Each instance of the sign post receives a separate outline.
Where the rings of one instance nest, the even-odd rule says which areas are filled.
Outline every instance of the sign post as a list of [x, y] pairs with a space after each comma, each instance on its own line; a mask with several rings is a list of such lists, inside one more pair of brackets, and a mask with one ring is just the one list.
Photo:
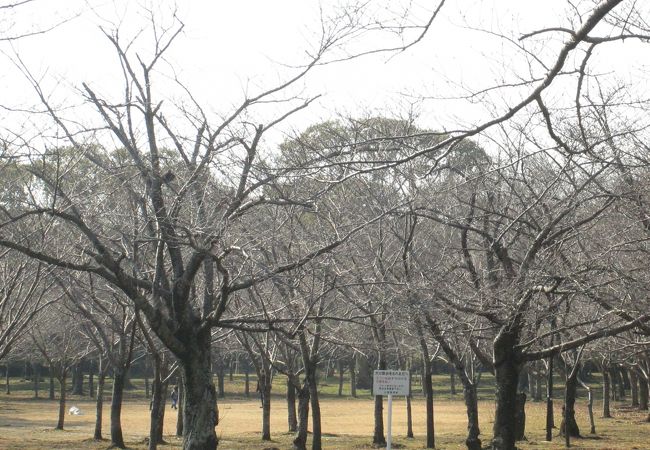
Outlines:
[[386, 439], [387, 443], [386, 449], [391, 450], [392, 442], [392, 395], [403, 395], [408, 396], [410, 391], [410, 375], [408, 371], [386, 370], [375, 370], [373, 376], [373, 393], [375, 396], [380, 395], [388, 395], [387, 426], [387, 435]]

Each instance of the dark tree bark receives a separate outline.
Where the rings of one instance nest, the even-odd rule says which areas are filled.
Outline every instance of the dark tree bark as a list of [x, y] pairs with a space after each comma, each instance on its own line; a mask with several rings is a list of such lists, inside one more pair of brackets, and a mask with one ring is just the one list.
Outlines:
[[88, 380], [89, 398], [94, 398], [96, 393], [95, 391], [94, 378], [94, 361], [92, 358], [89, 363], [89, 368], [88, 373], [89, 377]]
[[615, 401], [619, 400], [619, 393], [620, 391], [618, 386], [620, 380], [619, 373], [613, 365], [606, 368], [609, 374], [610, 382], [610, 396], [611, 400]]
[[178, 408], [176, 426], [176, 436], [183, 436], [183, 430], [184, 426], [183, 422], [184, 414], [184, 384], [182, 381], [178, 386]]
[[297, 430], [298, 425], [297, 425], [296, 400], [296, 388], [294, 384], [290, 378], [287, 378], [287, 397], [288, 419], [288, 432], [295, 433]]
[[[383, 396], [379, 395], [374, 395], [373, 391], [374, 399], [374, 421], [373, 444], [379, 446], [386, 446], [386, 441], [384, 433], [383, 410]], [[386, 364], [383, 351], [379, 350], [378, 353], [378, 357], [377, 370], [386, 370]]]
[[247, 365], [245, 369], [244, 368], [245, 378], [245, 386], [244, 393], [247, 398], [250, 397], [250, 380], [249, 369]]
[[356, 377], [356, 382], [355, 387], [361, 389], [372, 389], [372, 370], [368, 359], [365, 355], [357, 354], [356, 366], [357, 370]]
[[67, 374], [63, 373], [58, 378], [60, 385], [59, 412], [58, 410], [58, 421], [55, 429], [60, 430], [64, 429], [65, 414], [66, 398], [66, 382]]
[[306, 381], [298, 391], [298, 429], [297, 434], [293, 441], [293, 450], [306, 450], [306, 444], [308, 433], [308, 427], [310, 396], [310, 391]]
[[[309, 347], [306, 333], [304, 330], [298, 335], [304, 370], [305, 384], [309, 392], [309, 399], [312, 412], [312, 450], [322, 450], [322, 438], [321, 419], [317, 379], [317, 372], [319, 356], [320, 338], [320, 322], [317, 320], [313, 335], [313, 339]], [[322, 313], [324, 305], [325, 304], [321, 301], [318, 311]]]
[[148, 450], [156, 450], [158, 445], [164, 443], [163, 436], [163, 430], [166, 400], [168, 383], [162, 379], [164, 375], [163, 364], [157, 357], [154, 361], [154, 372], [152, 382], [152, 395], [150, 417], [149, 441]]
[[525, 440], [525, 427], [526, 423], [525, 406], [527, 395], [523, 392], [517, 393], [516, 402], [515, 431], [515, 437], [516, 441], [521, 441]]
[[145, 398], [149, 399], [151, 396], [149, 380], [149, 367], [150, 365], [149, 360], [149, 356], [145, 356], [144, 361], [144, 372], [145, 394]]
[[420, 348], [422, 356], [422, 386], [425, 397], [426, 413], [426, 448], [435, 448], [434, 412], [433, 405], [433, 391], [431, 373], [432, 370], [429, 353], [427, 344], [422, 333], [420, 327], [418, 327], [418, 331], [420, 343]]
[[105, 361], [100, 357], [98, 361], [98, 378], [97, 383], [96, 406], [96, 417], [94, 433], [93, 438], [96, 440], [103, 440], [102, 431], [103, 407], [104, 392], [105, 380], [106, 372]]
[[261, 397], [263, 413], [262, 430], [262, 440], [270, 441], [271, 439], [270, 423], [271, 413], [271, 381], [269, 374], [262, 372], [259, 375], [259, 386]]
[[[9, 395], [11, 394], [10, 383], [10, 364], [6, 362], [5, 367], [5, 394]], [[53, 396], [50, 398], [53, 399]], [[53, 387], [53, 382], [52, 385]]]
[[338, 381], [338, 395], [340, 398], [343, 394], [344, 372], [344, 362], [342, 358], [340, 358], [337, 360], [339, 376]]
[[49, 370], [49, 399], [54, 401], [55, 397], [55, 385], [54, 380], [53, 369], [50, 365]]
[[[183, 356], [181, 367], [183, 372], [182, 379], [184, 384], [183, 421], [183, 430], [184, 450], [216, 450], [218, 443], [215, 428], [218, 422], [216, 389], [212, 380], [210, 365], [210, 331], [198, 335], [192, 333], [195, 341], [194, 345], [187, 345], [187, 350]], [[191, 331], [188, 330], [188, 340], [191, 340]]]
[[552, 431], [555, 426], [554, 422], [553, 401], [553, 384], [554, 362], [554, 358], [550, 357], [548, 360], [546, 389], [546, 441], [551, 442], [552, 440]]
[[468, 435], [465, 442], [468, 450], [481, 450], [482, 444], [479, 437], [480, 433], [476, 385], [472, 383], [469, 383], [464, 386], [464, 399], [468, 420]]
[[609, 372], [604, 365], [602, 370], [603, 386], [603, 418], [611, 418], [610, 403], [610, 381]]
[[639, 389], [638, 377], [637, 373], [633, 368], [629, 372], [630, 380], [631, 402], [631, 407], [639, 407]]
[[566, 437], [581, 437], [579, 429], [575, 417], [575, 402], [576, 398], [578, 381], [577, 378], [578, 372], [575, 368], [571, 372], [570, 376], [567, 378], [565, 386], [565, 403], [563, 409], [563, 420], [560, 427], [560, 434]]
[[312, 412], [311, 414], [312, 418], [312, 450], [322, 450], [322, 438], [321, 417], [318, 390], [318, 386], [316, 380], [316, 365], [314, 364], [310, 370], [310, 379], [308, 384], [310, 392], [310, 401]]
[[[625, 381], [627, 377], [627, 372], [624, 367], [621, 366], [616, 368], [615, 369], [618, 379], [618, 400], [623, 401], [626, 399], [626, 383]], [[629, 385], [629, 380], [628, 383]]]
[[593, 393], [591, 388], [585, 383], [578, 379], [579, 383], [587, 390], [588, 398], [588, 404], [587, 404], [590, 423], [590, 434], [594, 434], [596, 433], [594, 416], [593, 411]]
[[72, 389], [73, 387], [72, 394], [77, 395], [84, 396], [83, 383], [84, 378], [82, 362], [80, 362], [73, 367], [73, 384]]
[[456, 387], [456, 371], [452, 364], [450, 362], [449, 366], [450, 378], [450, 392], [451, 396], [455, 396], [457, 394]]
[[502, 329], [495, 339], [493, 344], [494, 354], [494, 363], [496, 383], [496, 397], [497, 401], [493, 431], [492, 450], [514, 450], [516, 439], [516, 402], [521, 364], [519, 356], [516, 352], [515, 347], [518, 342], [518, 331]]
[[41, 370], [40, 372], [40, 365], [41, 364], [32, 362], [33, 380], [33, 382], [34, 398], [38, 399], [39, 397], [40, 383]]
[[111, 422], [110, 427], [111, 445], [121, 449], [126, 448], [123, 437], [121, 422], [121, 414], [123, 399], [123, 395], [126, 379], [126, 373], [124, 369], [114, 367], [113, 387], [112, 391], [111, 410]]
[[357, 385], [356, 372], [356, 355], [353, 355], [350, 359], [350, 365], [349, 369], [350, 373], [350, 383], [351, 395], [354, 399], [355, 398], [357, 397], [357, 393], [356, 389]]
[[649, 398], [649, 384], [648, 380], [643, 373], [637, 373], [639, 381], [639, 409], [643, 411], [644, 410], [648, 410]]

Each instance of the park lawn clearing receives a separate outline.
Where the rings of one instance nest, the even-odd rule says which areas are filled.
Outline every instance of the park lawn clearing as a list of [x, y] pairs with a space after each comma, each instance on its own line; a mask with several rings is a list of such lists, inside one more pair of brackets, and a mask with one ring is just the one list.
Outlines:
[[[65, 431], [55, 431], [58, 403], [54, 401], [32, 399], [15, 395], [1, 395], [0, 400], [0, 448], [17, 450], [48, 449], [107, 449], [109, 441], [96, 442], [91, 439], [95, 420], [93, 401], [72, 399], [68, 403], [68, 408], [74, 405], [81, 409], [82, 415], [66, 415]], [[289, 449], [293, 436], [287, 432], [286, 404], [279, 395], [273, 398], [271, 424], [272, 442], [260, 441], [261, 411], [259, 400], [223, 399], [219, 401], [220, 423], [217, 429], [222, 449]], [[623, 406], [613, 409], [614, 419], [596, 418], [597, 435], [589, 437], [586, 405], [580, 401], [577, 406], [577, 419], [585, 439], [574, 439], [571, 448], [589, 450], [650, 450], [650, 423], [644, 421], [646, 414]], [[323, 445], [325, 449], [371, 449], [373, 402], [369, 399], [348, 399], [326, 398], [321, 401], [323, 424]], [[436, 447], [440, 449], [463, 449], [466, 430], [466, 419], [464, 405], [460, 400], [442, 400], [435, 403]], [[414, 439], [406, 439], [406, 411], [404, 398], [396, 398], [394, 402], [393, 440], [395, 448], [418, 449], [424, 448], [424, 400], [418, 396], [413, 401]], [[140, 450], [147, 447], [145, 439], [148, 433], [149, 421], [148, 400], [131, 400], [124, 403], [122, 421], [125, 440], [129, 448]], [[526, 411], [527, 417], [526, 435], [529, 441], [520, 443], [520, 449], [564, 449], [562, 438], [555, 436], [552, 444], [544, 441], [545, 403], [528, 402]], [[181, 440], [174, 436], [177, 412], [168, 407], [165, 417], [165, 440], [170, 444], [159, 448], [181, 448]], [[480, 401], [482, 439], [486, 444], [490, 437], [494, 406], [494, 401]], [[109, 406], [105, 403], [103, 428], [105, 438], [109, 431]], [[561, 402], [556, 400], [556, 420], [559, 425]]]

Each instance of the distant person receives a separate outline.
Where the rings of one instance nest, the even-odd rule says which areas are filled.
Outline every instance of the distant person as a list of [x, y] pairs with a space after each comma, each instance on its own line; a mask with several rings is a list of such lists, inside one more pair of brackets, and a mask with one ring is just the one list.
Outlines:
[[171, 408], [173, 409], [177, 409], [178, 395], [178, 386], [174, 386], [171, 393]]

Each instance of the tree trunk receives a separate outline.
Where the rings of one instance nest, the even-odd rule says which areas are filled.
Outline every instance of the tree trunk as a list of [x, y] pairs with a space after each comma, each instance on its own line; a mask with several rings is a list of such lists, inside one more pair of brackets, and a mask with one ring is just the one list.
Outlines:
[[515, 428], [515, 441], [521, 441], [525, 440], [525, 433], [526, 417], [525, 412], [526, 394], [523, 392], [519, 392], [516, 397], [516, 405]]
[[293, 450], [306, 450], [306, 444], [308, 433], [308, 425], [309, 411], [310, 395], [309, 386], [305, 380], [305, 384], [298, 391], [298, 431], [296, 436], [293, 441]]
[[568, 377], [565, 387], [565, 402], [563, 410], [563, 420], [560, 427], [560, 434], [566, 437], [568, 436], [573, 437], [581, 437], [580, 434], [579, 428], [575, 419], [575, 404], [577, 388], [578, 383], [577, 378], [578, 370], [573, 370], [572, 376]]
[[638, 375], [634, 369], [631, 369], [629, 373], [630, 377], [631, 401], [631, 407], [638, 407], [639, 405]]
[[247, 367], [244, 369], [245, 373], [245, 391], [244, 393], [247, 398], [250, 397], [250, 383], [249, 368]]
[[374, 420], [373, 443], [376, 446], [385, 446], [386, 442], [384, 434], [383, 417], [383, 396], [379, 395], [374, 395]]
[[150, 399], [151, 396], [149, 380], [149, 356], [144, 357], [144, 374], [145, 394], [145, 398]]
[[372, 370], [368, 359], [365, 355], [357, 354], [356, 368], [358, 369], [356, 375], [356, 382], [355, 387], [362, 389], [372, 389]]
[[553, 400], [553, 383], [554, 361], [553, 357], [550, 357], [548, 361], [547, 379], [546, 386], [546, 438], [545, 436], [546, 441], [551, 442], [552, 440], [552, 431], [555, 426], [554, 423]]
[[73, 371], [73, 379], [72, 394], [77, 395], [84, 396], [83, 385], [83, 377], [84, 379], [82, 364], [81, 362], [74, 366]]
[[55, 397], [55, 387], [53, 371], [52, 367], [50, 367], [49, 370], [49, 399], [54, 401]]
[[592, 390], [588, 387], [588, 411], [590, 423], [590, 434], [594, 434], [596, 433], [594, 416], [593, 411], [593, 394]]
[[270, 425], [271, 413], [271, 384], [270, 375], [263, 373], [260, 377], [260, 389], [262, 404], [263, 413], [262, 428], [262, 440], [270, 441], [271, 439]]
[[356, 356], [353, 356], [350, 360], [350, 365], [349, 369], [350, 373], [350, 378], [351, 396], [354, 398], [358, 397], [357, 396], [356, 385]]
[[182, 436], [183, 434], [184, 422], [183, 424], [184, 414], [184, 383], [182, 382], [178, 384], [178, 400], [177, 404], [178, 412], [177, 410], [176, 431], [176, 436]]
[[206, 332], [201, 338], [197, 338], [194, 342], [188, 342], [188, 350], [181, 361], [181, 365], [183, 373], [182, 378], [184, 384], [183, 421], [183, 450], [216, 450], [218, 443], [215, 428], [218, 422], [216, 390], [212, 379], [210, 367], [210, 333]]
[[625, 380], [627, 375], [625, 370], [624, 367], [618, 367], [616, 371], [618, 378], [618, 399], [622, 401], [626, 400], [626, 389]]
[[60, 394], [59, 405], [58, 420], [57, 425], [55, 429], [60, 430], [64, 429], [65, 412], [66, 396], [66, 375], [65, 373], [59, 378], [60, 386]]
[[494, 360], [496, 384], [496, 407], [493, 432], [492, 450], [514, 450], [516, 439], [516, 401], [521, 364], [515, 352], [515, 346], [518, 342], [516, 331], [502, 330], [494, 340]]
[[295, 433], [297, 430], [298, 424], [297, 426], [296, 403], [296, 388], [294, 384], [290, 378], [287, 378], [287, 395], [288, 421], [288, 431], [291, 433]]
[[411, 399], [412, 399], [410, 392], [409, 393], [409, 394], [406, 398], [406, 402], [407, 424], [407, 438], [414, 438], [413, 428], [412, 407], [412, 403]]
[[[374, 421], [373, 444], [377, 446], [386, 446], [386, 441], [384, 433], [383, 410], [383, 396], [377, 395], [373, 392], [374, 398]], [[377, 370], [385, 370], [386, 364], [383, 353], [380, 351], [378, 355], [378, 361]]]
[[94, 366], [93, 361], [91, 358], [89, 365], [89, 377], [88, 382], [89, 394], [89, 398], [94, 398], [96, 393], [95, 391], [94, 378]]
[[619, 373], [615, 370], [613, 366], [611, 366], [607, 369], [610, 377], [610, 390], [611, 400], [616, 401], [618, 400], [619, 391], [618, 387], [619, 379]]
[[450, 372], [450, 392], [451, 396], [455, 396], [457, 394], [456, 389], [456, 372], [454, 367], [450, 364], [449, 368]]
[[426, 419], [426, 448], [435, 448], [434, 419], [433, 394], [431, 367], [426, 361], [423, 366], [422, 383], [422, 387], [425, 397]]
[[316, 380], [316, 367], [315, 364], [310, 370], [310, 381], [308, 384], [310, 392], [310, 400], [312, 412], [312, 450], [322, 450], [322, 436], [321, 417], [318, 393], [318, 386]]
[[32, 361], [33, 373], [33, 380], [34, 398], [38, 399], [39, 397], [40, 381], [40, 364], [38, 363], [33, 363]]
[[604, 366], [602, 370], [603, 386], [603, 418], [611, 418], [610, 403], [610, 381], [609, 372]]
[[648, 410], [649, 396], [649, 384], [648, 380], [643, 374], [639, 374], [639, 410]]
[[114, 368], [113, 387], [112, 392], [110, 433], [112, 446], [121, 449], [126, 448], [123, 437], [123, 434], [121, 424], [121, 412], [123, 400], [123, 395], [126, 379], [126, 371], [122, 368], [118, 368]]
[[422, 333], [418, 331], [419, 335], [421, 352], [422, 352], [422, 389], [425, 396], [426, 418], [426, 448], [435, 448], [434, 420], [433, 397], [433, 392], [431, 376], [431, 364], [429, 360], [429, 356], [427, 344], [423, 337]]
[[468, 428], [468, 435], [465, 442], [468, 450], [481, 450], [481, 441], [479, 437], [480, 433], [476, 385], [470, 382], [469, 378], [461, 376], [461, 381], [463, 381], [464, 391], [464, 399], [468, 421], [467, 430]]
[[163, 431], [165, 408], [165, 401], [167, 394], [167, 383], [162, 382], [161, 365], [161, 361], [154, 361], [154, 373], [152, 381], [152, 395], [150, 417], [149, 443], [148, 450], [156, 450], [158, 445], [164, 443], [163, 438]]
[[99, 359], [98, 372], [97, 388], [96, 401], [96, 417], [94, 434], [93, 438], [96, 440], [103, 440], [102, 433], [103, 405], [104, 390], [105, 382], [106, 370], [103, 365], [104, 363], [102, 359]]
[[[6, 362], [5, 367], [5, 394], [9, 395], [11, 394], [10, 383], [10, 364]], [[53, 395], [51, 398], [53, 399]], [[53, 387], [53, 382], [52, 385]]]
[[338, 396], [341, 397], [343, 393], [344, 373], [344, 362], [340, 357], [337, 362], [338, 364], [339, 377], [338, 384]]

